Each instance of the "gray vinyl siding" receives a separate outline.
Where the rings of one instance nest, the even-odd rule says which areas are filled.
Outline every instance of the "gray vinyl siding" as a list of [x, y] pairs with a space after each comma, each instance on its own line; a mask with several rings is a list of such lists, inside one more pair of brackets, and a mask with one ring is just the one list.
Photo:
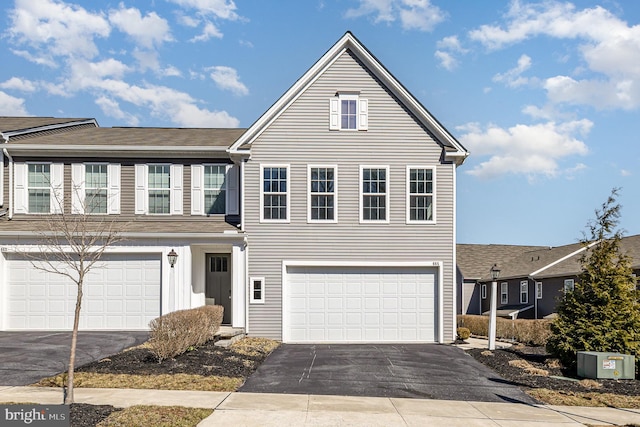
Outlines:
[[[265, 305], [249, 305], [249, 322], [250, 334], [278, 339], [282, 338], [282, 260], [363, 261], [398, 262], [409, 261], [443, 261], [444, 340], [453, 339], [455, 278], [454, 257], [454, 165], [441, 162], [442, 148], [416, 121], [350, 54], [345, 53], [293, 103], [252, 143], [251, 156], [245, 167], [245, 228], [249, 241], [249, 277], [265, 277]], [[336, 164], [338, 169], [338, 223], [307, 223], [307, 165]], [[283, 224], [260, 222], [260, 164], [290, 164], [290, 223]], [[388, 182], [390, 194], [389, 224], [359, 224], [359, 174], [361, 165], [389, 165]], [[437, 225], [406, 224], [406, 165], [432, 166], [436, 172], [436, 191], [435, 204]], [[369, 129], [365, 131], [329, 131], [329, 99], [339, 90], [359, 90], [361, 97], [369, 100]]]

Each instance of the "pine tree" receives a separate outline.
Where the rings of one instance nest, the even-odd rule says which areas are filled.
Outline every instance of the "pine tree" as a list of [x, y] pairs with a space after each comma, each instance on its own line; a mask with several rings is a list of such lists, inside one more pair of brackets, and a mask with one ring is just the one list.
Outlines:
[[588, 224], [588, 231], [581, 241], [587, 248], [580, 259], [581, 270], [573, 292], [568, 292], [558, 306], [558, 316], [551, 325], [552, 334], [546, 346], [550, 352], [560, 358], [565, 366], [575, 366], [578, 351], [595, 351], [618, 352], [640, 356], [640, 295], [636, 289], [636, 282], [631, 270], [631, 259], [620, 250], [621, 231], [617, 230], [621, 207], [616, 201], [619, 189], [613, 189], [610, 196], [600, 209], [595, 211], [596, 219]]

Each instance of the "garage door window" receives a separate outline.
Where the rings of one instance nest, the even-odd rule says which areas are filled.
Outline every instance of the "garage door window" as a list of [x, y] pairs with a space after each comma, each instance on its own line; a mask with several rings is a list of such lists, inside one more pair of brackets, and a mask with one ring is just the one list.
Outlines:
[[388, 167], [361, 167], [361, 222], [388, 222]]
[[263, 304], [265, 301], [265, 279], [262, 277], [250, 278], [250, 303], [254, 303]]
[[51, 193], [50, 182], [51, 184], [50, 164], [28, 164], [28, 205], [29, 213], [51, 213]]

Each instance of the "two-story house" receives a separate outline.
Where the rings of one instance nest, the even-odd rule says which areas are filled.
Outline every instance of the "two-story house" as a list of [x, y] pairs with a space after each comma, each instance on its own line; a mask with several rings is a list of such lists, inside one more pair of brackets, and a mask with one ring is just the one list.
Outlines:
[[[0, 221], [0, 271], [5, 279], [0, 286], [0, 329], [69, 329], [74, 298], [73, 287], [61, 279], [33, 268], [24, 251], [38, 251], [36, 226], [46, 214], [86, 212], [125, 224], [125, 240], [110, 249], [86, 287], [82, 327], [86, 329], [144, 329], [151, 318], [174, 310], [215, 303], [225, 306], [224, 323], [247, 330], [247, 334], [297, 342], [447, 342], [454, 339], [456, 303], [455, 187], [456, 170], [469, 153], [350, 32], [345, 34], [267, 111], [248, 129], [99, 128], [93, 119], [0, 118], [0, 129], [5, 140], [0, 202], [6, 213]], [[170, 267], [166, 256], [173, 250], [178, 256], [174, 268]]]

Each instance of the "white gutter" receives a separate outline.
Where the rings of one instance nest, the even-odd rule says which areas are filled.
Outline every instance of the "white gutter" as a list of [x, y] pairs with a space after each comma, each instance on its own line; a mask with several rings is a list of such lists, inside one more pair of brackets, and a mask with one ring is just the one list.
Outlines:
[[137, 145], [133, 146], [115, 145], [80, 145], [72, 144], [62, 145], [40, 144], [7, 144], [7, 147], [17, 150], [36, 151], [110, 151], [114, 150], [121, 151], [150, 151], [173, 152], [188, 152], [195, 151], [218, 152], [227, 152], [227, 146], [173, 146]]
[[[152, 239], [161, 238], [192, 239], [211, 239], [218, 238], [215, 240], [222, 241], [228, 240], [231, 241], [237, 241], [244, 238], [244, 233], [236, 232], [229, 230], [232, 232], [210, 233], [182, 232], [176, 233], [139, 232], [126, 232], [118, 233], [119, 236], [127, 238], [148, 238]], [[7, 237], [35, 237], [52, 236], [57, 233], [51, 232], [22, 231], [0, 231], [0, 236]], [[96, 235], [101, 234], [96, 231]], [[93, 233], [88, 234], [93, 235]]]

